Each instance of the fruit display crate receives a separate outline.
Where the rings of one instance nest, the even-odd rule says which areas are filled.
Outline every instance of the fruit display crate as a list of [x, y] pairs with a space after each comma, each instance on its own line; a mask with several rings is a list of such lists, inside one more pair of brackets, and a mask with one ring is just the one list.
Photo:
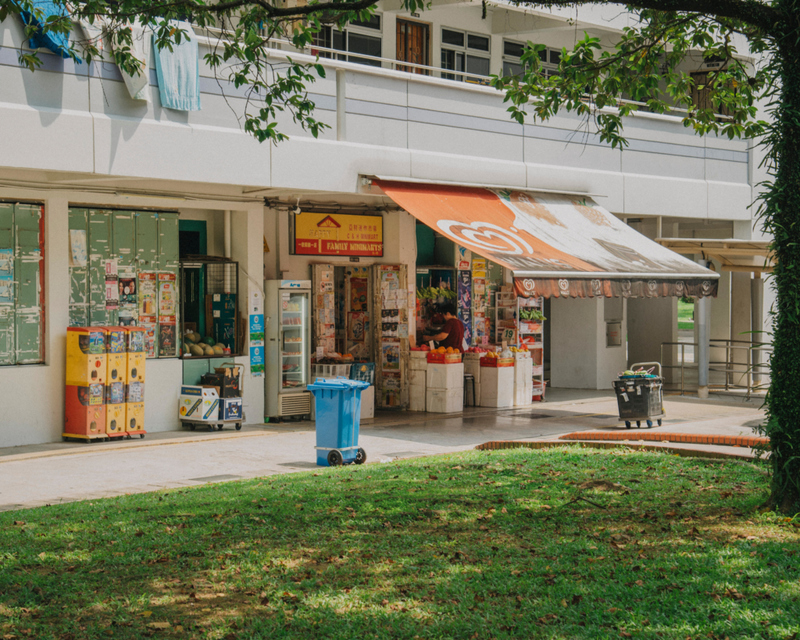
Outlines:
[[493, 368], [510, 367], [514, 367], [515, 358], [493, 358], [485, 357], [481, 359], [480, 367], [484, 367]]
[[462, 359], [462, 354], [460, 353], [443, 354], [435, 352], [428, 352], [427, 357], [427, 363], [450, 364], [461, 363]]

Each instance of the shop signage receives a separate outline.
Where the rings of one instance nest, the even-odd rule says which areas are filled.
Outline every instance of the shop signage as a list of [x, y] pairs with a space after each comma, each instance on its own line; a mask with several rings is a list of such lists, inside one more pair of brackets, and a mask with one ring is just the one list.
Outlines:
[[294, 237], [294, 254], [299, 255], [359, 256], [383, 257], [383, 240], [382, 215], [372, 215], [325, 214], [302, 212], [293, 217]]

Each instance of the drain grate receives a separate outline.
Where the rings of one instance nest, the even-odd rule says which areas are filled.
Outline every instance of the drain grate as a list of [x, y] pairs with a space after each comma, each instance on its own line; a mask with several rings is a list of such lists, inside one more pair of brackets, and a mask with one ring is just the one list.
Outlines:
[[211, 482], [228, 480], [239, 479], [243, 476], [235, 475], [223, 474], [221, 475], [217, 475], [205, 477], [195, 478], [189, 479], [190, 481], [201, 482]]

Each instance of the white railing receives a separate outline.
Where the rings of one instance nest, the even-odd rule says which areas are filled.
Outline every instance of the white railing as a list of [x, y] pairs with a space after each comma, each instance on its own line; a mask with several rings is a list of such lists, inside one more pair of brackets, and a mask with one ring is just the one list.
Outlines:
[[[296, 48], [289, 39], [282, 38], [269, 39], [269, 49], [282, 58], [292, 58], [300, 62], [322, 62], [328, 66], [388, 77], [401, 77], [407, 80], [428, 81], [451, 83], [461, 81], [463, 88], [470, 89], [496, 91], [489, 84], [492, 77], [420, 64], [319, 46], [307, 46], [302, 51]], [[690, 113], [686, 108], [668, 108], [666, 114], [639, 110], [634, 115], [657, 119], [666, 119], [673, 122], [681, 120]], [[226, 36], [222, 30], [214, 28], [196, 29], [200, 41], [212, 47], [218, 43], [218, 39]], [[607, 106], [597, 111], [615, 112], [620, 105], [625, 104], [648, 108], [645, 102], [622, 99], [617, 99], [617, 106]], [[366, 64], [357, 60], [369, 60], [380, 64]], [[590, 97], [586, 96], [586, 102], [590, 103]]]

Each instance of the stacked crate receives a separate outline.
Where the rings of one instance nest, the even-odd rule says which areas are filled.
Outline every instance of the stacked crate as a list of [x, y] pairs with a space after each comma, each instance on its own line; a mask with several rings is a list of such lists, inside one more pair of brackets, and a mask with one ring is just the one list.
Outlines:
[[69, 327], [67, 331], [66, 350], [66, 381], [64, 438], [89, 439], [103, 439], [107, 437], [106, 426], [105, 385], [107, 373], [106, 330], [100, 327]]
[[144, 329], [139, 327], [125, 327], [126, 362], [125, 373], [126, 378], [125, 405], [125, 429], [128, 436], [139, 434], [142, 438], [146, 432], [144, 428], [144, 390], [146, 343], [146, 333]]
[[459, 362], [434, 363], [428, 362], [426, 376], [426, 408], [428, 412], [443, 413], [454, 413], [463, 411], [464, 379], [464, 366], [459, 357]]
[[426, 411], [427, 363], [427, 352], [421, 351], [411, 351], [409, 363], [409, 410], [422, 412]]

